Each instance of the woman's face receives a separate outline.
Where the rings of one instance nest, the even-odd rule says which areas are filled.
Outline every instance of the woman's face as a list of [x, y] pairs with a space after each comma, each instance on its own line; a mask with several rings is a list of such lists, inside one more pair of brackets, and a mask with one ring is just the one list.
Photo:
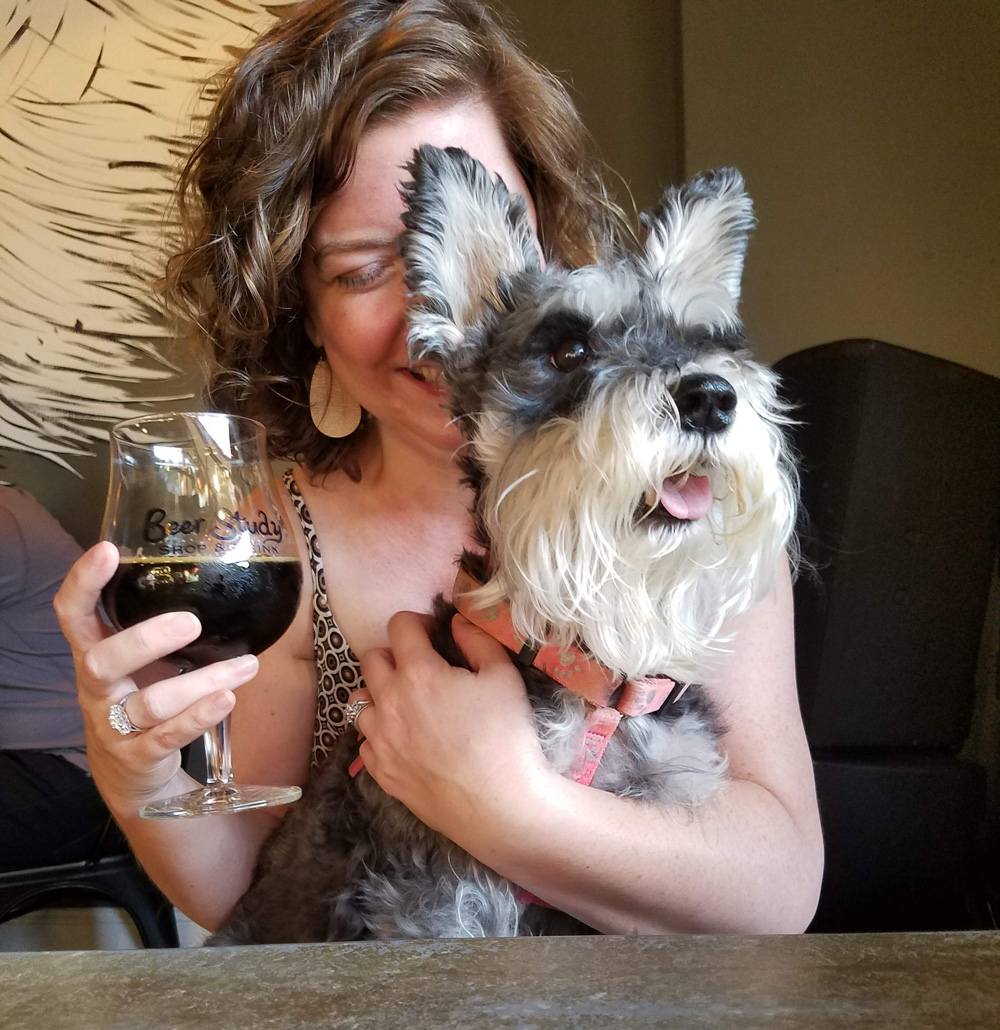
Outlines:
[[407, 177], [405, 166], [417, 146], [425, 143], [463, 148], [501, 178], [512, 192], [525, 194], [533, 225], [536, 219], [527, 187], [506, 147], [492, 112], [481, 103], [470, 101], [443, 107], [424, 106], [399, 119], [376, 126], [362, 137], [351, 178], [322, 208], [309, 237], [302, 261], [302, 280], [306, 303], [306, 330], [311, 341], [324, 350], [332, 370], [352, 396], [375, 418], [383, 441], [390, 435], [409, 443], [451, 453], [461, 441], [460, 433], [450, 420], [440, 392], [408, 371], [404, 275], [398, 248], [404, 205], [397, 188]]

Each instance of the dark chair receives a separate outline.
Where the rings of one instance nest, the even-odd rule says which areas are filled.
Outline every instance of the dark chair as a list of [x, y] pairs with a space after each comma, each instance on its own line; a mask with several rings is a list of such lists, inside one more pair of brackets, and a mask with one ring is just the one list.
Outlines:
[[996, 928], [999, 887], [994, 860], [998, 815], [989, 812], [986, 769], [958, 757], [970, 733], [975, 710], [978, 662], [1000, 538], [1000, 379], [933, 356], [873, 340], [846, 340], [809, 348], [775, 362], [798, 421], [792, 436], [801, 464], [804, 551], [816, 571], [799, 576], [794, 587], [798, 691], [814, 764], [827, 861], [814, 932], [936, 931]]
[[105, 899], [125, 910], [134, 922], [144, 946], [148, 948], [179, 948], [178, 932], [172, 906], [143, 872], [131, 853], [62, 865], [0, 873], [0, 923], [25, 913], [57, 902], [89, 896], [90, 900]]
[[27, 869], [0, 873], [0, 923], [42, 907], [85, 899], [91, 902], [106, 900], [124, 909], [133, 920], [144, 946], [148, 948], [178, 948], [179, 940], [173, 907], [142, 870], [131, 852], [60, 865]]
[[[125, 910], [131, 918], [145, 948], [176, 948], [180, 946], [173, 906], [147, 876], [130, 851], [105, 855], [100, 854], [106, 850], [117, 850], [113, 840], [124, 841], [113, 819], [109, 815], [95, 850], [98, 857], [66, 864], [5, 872], [0, 872], [0, 923], [40, 908], [73, 903], [99, 903], [107, 901]], [[181, 749], [181, 766], [190, 775], [204, 784], [207, 772], [203, 747], [190, 744]]]

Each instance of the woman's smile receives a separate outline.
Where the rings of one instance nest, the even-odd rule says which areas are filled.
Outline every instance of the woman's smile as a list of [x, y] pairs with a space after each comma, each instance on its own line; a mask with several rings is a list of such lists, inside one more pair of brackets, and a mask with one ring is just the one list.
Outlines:
[[351, 179], [323, 206], [310, 233], [309, 256], [302, 264], [302, 280], [306, 303], [306, 328], [312, 343], [325, 351], [332, 371], [352, 397], [374, 417], [379, 434], [409, 439], [451, 454], [462, 439], [448, 412], [447, 394], [437, 366], [422, 360], [410, 366], [406, 348], [407, 291], [398, 243], [404, 204], [398, 188], [407, 177], [406, 166], [417, 146], [426, 142], [441, 147], [456, 146], [470, 152], [514, 191], [526, 195], [533, 222], [534, 212], [528, 190], [489, 107], [471, 100], [443, 107], [420, 107], [405, 117], [375, 126], [361, 139]]
[[419, 363], [399, 370], [411, 382], [423, 392], [438, 398], [443, 404], [447, 399], [447, 390], [441, 375], [441, 370], [439, 366], [427, 363]]

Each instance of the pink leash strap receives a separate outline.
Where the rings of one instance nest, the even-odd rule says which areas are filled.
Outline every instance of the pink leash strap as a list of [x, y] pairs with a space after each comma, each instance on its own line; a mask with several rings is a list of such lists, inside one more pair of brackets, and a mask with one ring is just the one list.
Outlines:
[[612, 708], [590, 708], [585, 718], [583, 739], [576, 758], [567, 775], [576, 782], [586, 786], [590, 785], [605, 752], [608, 742], [620, 723], [621, 713]]
[[[618, 726], [621, 718], [621, 713], [613, 708], [603, 708], [591, 707], [587, 714], [584, 726], [584, 736], [579, 752], [567, 775], [576, 782], [586, 786], [590, 785], [606, 749], [608, 742]], [[532, 904], [547, 908], [555, 907], [525, 889], [515, 886], [514, 895], [518, 902], [527, 905]]]
[[[626, 680], [577, 648], [562, 648], [555, 645], [546, 645], [534, 652], [514, 630], [509, 604], [495, 605], [482, 609], [474, 608], [468, 595], [482, 585], [461, 565], [453, 589], [452, 603], [465, 618], [497, 640], [521, 659], [530, 657], [530, 664], [588, 702], [583, 739], [577, 756], [567, 773], [568, 777], [585, 786], [590, 786], [611, 738], [624, 716], [636, 716], [655, 712], [666, 703], [673, 703], [681, 697], [688, 687], [668, 677], [657, 677], [634, 681]], [[548, 903], [522, 888], [515, 887], [515, 899], [520, 903], [552, 908]], [[353, 778], [365, 767], [359, 755], [348, 768]]]
[[469, 595], [482, 586], [464, 566], [460, 566], [453, 589], [452, 603], [465, 618], [497, 640], [521, 659], [530, 658], [530, 664], [597, 708], [615, 708], [623, 715], [634, 716], [655, 711], [668, 701], [676, 701], [686, 688], [667, 677], [628, 681], [576, 647], [563, 648], [556, 645], [546, 645], [534, 651], [514, 629], [509, 605], [503, 604], [474, 608]]

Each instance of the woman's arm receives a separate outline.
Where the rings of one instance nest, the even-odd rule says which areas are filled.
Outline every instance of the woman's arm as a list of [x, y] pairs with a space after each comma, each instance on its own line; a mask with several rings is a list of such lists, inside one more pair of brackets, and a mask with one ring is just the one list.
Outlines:
[[[195, 618], [179, 621], [166, 614], [116, 633], [103, 623], [96, 608], [100, 592], [118, 565], [114, 546], [104, 543], [92, 548], [73, 566], [55, 600], [56, 613], [73, 650], [80, 706], [83, 710], [89, 762], [94, 781], [147, 873], [177, 907], [199, 924], [213, 930], [247, 887], [260, 847], [285, 809], [276, 808], [201, 819], [141, 819], [137, 812], [144, 802], [193, 790], [198, 784], [180, 768], [180, 750], [231, 712], [234, 777], [247, 783], [274, 784], [303, 783], [308, 772], [309, 748], [316, 701], [315, 669], [312, 656], [311, 595], [307, 587], [290, 630], [257, 660], [223, 662], [174, 677], [157, 661], [195, 638], [201, 630]], [[140, 686], [144, 688], [127, 702], [129, 716], [144, 732], [122, 737], [108, 723], [109, 706]]]
[[[734, 653], [710, 691], [730, 728], [721, 743], [729, 757], [731, 779], [716, 799], [694, 812], [623, 799], [556, 776], [543, 758], [526, 713], [527, 703], [519, 676], [498, 644], [463, 621], [456, 621], [456, 636], [477, 673], [429, 682], [433, 659], [414, 645], [415, 623], [395, 627], [404, 657], [377, 651], [366, 658], [365, 677], [376, 703], [359, 719], [370, 738], [362, 748], [368, 770], [417, 815], [520, 886], [604, 932], [627, 934], [676, 932], [801, 933], [814, 914], [822, 872], [822, 846], [811, 762], [801, 722], [795, 688], [790, 578], [784, 569], [771, 592], [735, 622]], [[412, 720], [410, 730], [400, 730], [400, 719]], [[440, 722], [455, 728], [450, 732], [437, 729]]]
[[[178, 908], [202, 927], [214, 931], [249, 885], [260, 848], [288, 809], [284, 805], [230, 815], [184, 820], [143, 820], [132, 807], [113, 811], [145, 871]], [[237, 782], [260, 785], [305, 784], [309, 771], [309, 754], [316, 703], [316, 676], [311, 647], [311, 624], [308, 628], [308, 654], [302, 659], [298, 620], [276, 644], [260, 655], [258, 675], [239, 689], [231, 716], [232, 768]], [[157, 795], [166, 797], [195, 788], [197, 784], [183, 772]], [[179, 745], [185, 734], [166, 741], [166, 746]], [[305, 606], [305, 621], [309, 623], [309, 607]]]

